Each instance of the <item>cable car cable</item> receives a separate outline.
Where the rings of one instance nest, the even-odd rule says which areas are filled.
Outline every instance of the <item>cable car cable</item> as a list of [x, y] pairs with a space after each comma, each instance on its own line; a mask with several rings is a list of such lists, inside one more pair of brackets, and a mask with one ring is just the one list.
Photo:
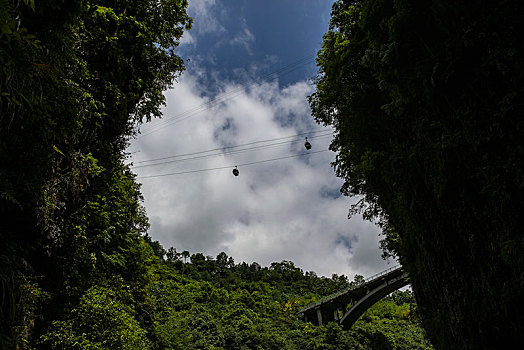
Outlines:
[[[297, 137], [305, 135], [310, 135], [323, 134], [311, 137], [310, 138], [322, 137], [328, 135], [332, 135], [332, 131], [328, 130], [320, 130], [318, 131], [312, 131], [278, 138], [263, 140], [256, 141], [234, 146], [218, 148], [212, 149], [210, 150], [194, 152], [185, 154], [175, 155], [145, 160], [133, 162], [133, 164], [140, 164], [144, 163], [170, 159], [190, 156], [208, 153], [216, 151], [220, 151], [248, 146], [257, 144], [283, 140], [285, 139]], [[142, 166], [132, 166], [132, 168], [137, 168]]]
[[[237, 154], [254, 151], [269, 149], [285, 145], [296, 143], [301, 141], [301, 139], [298, 139], [266, 145], [262, 145], [244, 149], [237, 150], [211, 154], [203, 155], [187, 158], [170, 160], [156, 163], [133, 166], [130, 168], [135, 169], [149, 167], [153, 166], [169, 164], [182, 162], [186, 161], [190, 161], [215, 157]], [[331, 134], [314, 137], [316, 138], [331, 137]], [[311, 149], [311, 147], [307, 150]]]
[[[145, 164], [134, 166], [129, 167], [135, 169], [142, 168], [159, 165], [202, 159], [222, 156], [262, 150], [274, 148], [279, 146], [293, 144], [301, 141], [298, 139], [285, 141], [251, 147], [242, 149], [225, 151], [217, 153], [207, 154], [203, 154], [204, 152], [201, 153], [201, 155], [197, 155], [192, 157], [182, 158], [178, 156], [165, 157], [161, 160], [165, 161], [159, 161], [160, 159], [157, 159], [158, 162], [150, 164]], [[314, 136], [315, 139], [329, 137], [333, 136], [330, 134]]]
[[[216, 97], [207, 102], [176, 115], [163, 119], [164, 123], [151, 126], [148, 131], [146, 127], [145, 133], [135, 137], [138, 139], [144, 137], [184, 120], [211, 108], [220, 103], [226, 101], [235, 97], [243, 92], [245, 88], [257, 85], [260, 85], [259, 82], [244, 83], [239, 87], [222, 95]], [[282, 71], [289, 70], [286, 74], [311, 61], [314, 60], [314, 57], [308, 56], [282, 68], [261, 78], [262, 79], [275, 75], [274, 79], [278, 78], [278, 74]], [[294, 68], [293, 65], [297, 65]], [[290, 69], [286, 67], [291, 67]]]
[[[260, 84], [257, 82], [252, 82], [250, 83], [244, 83], [239, 87], [214, 98], [210, 100], [210, 101], [194, 107], [177, 115], [169, 117], [163, 119], [164, 124], [174, 118], [181, 117], [190, 112], [197, 111], [205, 106], [208, 110], [209, 105], [222, 100], [227, 100], [229, 96], [228, 95], [236, 94], [238, 92], [242, 92], [245, 88]], [[274, 78], [279, 77], [277, 76], [287, 70], [292, 71], [301, 66], [315, 59], [315, 56], [306, 56], [298, 60], [282, 67], [276, 71], [268, 74], [256, 80], [261, 80], [275, 76]], [[156, 126], [152, 126], [152, 128], [158, 127], [158, 123]], [[151, 130], [146, 130], [147, 133]]]
[[[161, 177], [178, 175], [195, 173], [226, 169], [231, 169], [231, 165], [227, 166], [202, 169], [186, 171], [170, 173], [162, 174], [155, 175], [141, 176], [136, 177], [136, 179], [143, 179]], [[237, 164], [237, 166], [247, 166], [269, 162], [286, 159], [308, 155], [325, 152], [330, 150], [321, 150], [294, 155], [276, 158], [266, 160], [251, 162], [249, 163]]]

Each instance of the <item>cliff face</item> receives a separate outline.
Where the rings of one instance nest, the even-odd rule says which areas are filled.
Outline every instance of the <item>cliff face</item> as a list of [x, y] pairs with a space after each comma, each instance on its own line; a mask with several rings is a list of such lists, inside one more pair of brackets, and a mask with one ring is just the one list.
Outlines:
[[378, 222], [383, 228], [385, 253], [397, 254], [410, 274], [428, 333], [435, 346], [444, 349], [492, 349], [501, 339], [517, 342], [524, 326], [517, 300], [523, 293], [524, 261], [520, 252], [524, 246], [522, 219], [524, 192], [524, 126], [522, 122], [523, 90], [524, 45], [518, 34], [522, 31], [523, 4], [515, 0], [491, 5], [481, 1], [461, 1], [445, 4], [440, 1], [406, 1], [394, 3], [379, 1], [337, 1], [333, 6], [331, 25], [318, 56], [319, 72], [316, 91], [309, 100], [317, 122], [333, 126], [337, 132], [331, 146], [337, 153], [336, 174], [344, 179], [343, 194], [364, 196], [364, 200], [351, 210]]

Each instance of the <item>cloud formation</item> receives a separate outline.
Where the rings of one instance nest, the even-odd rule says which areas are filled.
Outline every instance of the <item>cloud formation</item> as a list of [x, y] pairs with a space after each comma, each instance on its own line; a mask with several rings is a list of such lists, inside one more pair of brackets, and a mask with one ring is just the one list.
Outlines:
[[251, 44], [255, 42], [255, 37], [248, 27], [245, 18], [243, 21], [242, 19], [241, 31], [240, 31], [229, 41], [230, 45], [234, 46], [235, 45], [239, 45], [245, 49], [250, 55], [252, 55], [252, 51]]
[[190, 1], [188, 9], [188, 14], [193, 18], [197, 19], [194, 24], [192, 31], [199, 35], [210, 33], [220, 34], [226, 31], [225, 27], [220, 22], [221, 14], [223, 14], [224, 10], [222, 6], [214, 0], [198, 0], [196, 1]]
[[[387, 267], [387, 263], [380, 258], [378, 228], [358, 218], [347, 220], [348, 209], [353, 200], [339, 195], [341, 180], [336, 178], [330, 165], [335, 153], [329, 151], [239, 167], [240, 174], [237, 178], [230, 173], [234, 165], [251, 163], [306, 153], [301, 135], [298, 142], [281, 144], [266, 148], [208, 158], [189, 156], [190, 160], [134, 169], [140, 177], [162, 174], [198, 171], [187, 174], [141, 179], [146, 208], [151, 222], [150, 234], [166, 248], [173, 246], [180, 251], [201, 252], [215, 257], [222, 250], [237, 261], [256, 262], [266, 266], [275, 261], [290, 260], [306, 271], [315, 271], [320, 275], [345, 274], [351, 277], [355, 274], [370, 275]], [[214, 100], [205, 96], [196, 74], [185, 74], [173, 90], [166, 91], [167, 107], [164, 111], [165, 118], [142, 127], [143, 136], [132, 142], [133, 159], [136, 165], [143, 160], [228, 147], [271, 139], [279, 139], [312, 131], [324, 131], [311, 139], [313, 151], [327, 150], [331, 138], [329, 130], [316, 125], [311, 117], [306, 98], [313, 88], [304, 81], [281, 88], [276, 80], [246, 87], [225, 82], [219, 88], [220, 92]], [[224, 168], [211, 171], [199, 171], [203, 169]]]

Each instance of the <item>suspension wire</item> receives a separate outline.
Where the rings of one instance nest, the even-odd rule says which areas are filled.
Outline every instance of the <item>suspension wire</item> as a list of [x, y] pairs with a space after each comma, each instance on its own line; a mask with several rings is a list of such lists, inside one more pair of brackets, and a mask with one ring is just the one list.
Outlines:
[[[247, 143], [233, 146], [217, 148], [209, 150], [195, 152], [183, 154], [168, 156], [152, 159], [138, 161], [132, 163], [136, 164], [140, 164], [165, 160], [169, 159], [186, 157], [204, 154], [219, 151], [223, 151], [217, 154], [224, 154], [231, 150], [242, 147], [283, 140], [293, 138], [295, 138], [306, 135], [314, 135], [309, 137], [312, 139], [323, 136], [330, 135], [332, 132], [328, 130], [319, 130], [317, 131], [312, 131], [284, 137], [262, 140]], [[257, 147], [269, 146], [273, 144], [266, 145], [256, 146]], [[142, 165], [138, 166], [131, 166], [134, 168], [142, 167]], [[299, 140], [293, 140], [288, 142], [295, 142]]]
[[[210, 109], [222, 102], [227, 101], [241, 94], [245, 89], [260, 84], [257, 82], [243, 84], [239, 87], [224, 94], [216, 97], [207, 102], [178, 114], [170, 117], [165, 118], [161, 124], [157, 123], [157, 125], [153, 126], [137, 137], [139, 139], [144, 137], [184, 120]], [[278, 70], [263, 77], [260, 79], [267, 79], [272, 78], [272, 80], [278, 78], [279, 74], [286, 74], [314, 60], [314, 57], [308, 56], [295, 62], [283, 67]]]
[[[170, 173], [137, 177], [136, 179], [142, 179], [153, 178], [178, 175], [195, 173], [206, 172], [225, 169], [229, 169], [234, 166], [228, 166], [218, 167], [212, 168], [200, 169], [196, 170], [186, 171]], [[276, 161], [286, 159], [298, 157], [306, 155], [315, 154], [330, 151], [328, 150], [320, 150], [318, 151], [308, 152], [295, 155], [288, 156], [258, 161], [240, 164], [236, 164], [235, 166], [247, 166], [264, 163]]]
[[[188, 113], [209, 105], [218, 100], [218, 102], [223, 99], [228, 97], [228, 95], [232, 95], [243, 90], [248, 87], [253, 86], [259, 84], [256, 82], [242, 84], [238, 87], [222, 95], [218, 96], [214, 98], [210, 101], [202, 104], [191, 109], [174, 116], [163, 119], [164, 123], [170, 120], [169, 119], [176, 118], [180, 116], [183, 116]], [[278, 74], [282, 73], [287, 74], [286, 69], [290, 72], [307, 63], [314, 60], [314, 57], [307, 56], [298, 60], [280, 68], [280, 69], [274, 72], [267, 74], [259, 79], [277, 78]]]
[[[284, 145], [293, 144], [303, 140], [301, 139], [294, 139], [296, 140], [285, 141], [267, 145], [254, 146], [249, 148], [232, 151], [227, 151], [219, 153], [210, 154], [197, 156], [188, 158], [169, 160], [161, 162], [136, 166], [132, 166], [131, 168], [135, 169], [168, 164], [177, 163], [196, 160], [216, 157], [220, 157], [226, 155], [230, 155], [262, 150], [269, 149], [277, 147]], [[330, 134], [321, 135], [309, 138], [313, 139], [329, 137], [332, 135]]]

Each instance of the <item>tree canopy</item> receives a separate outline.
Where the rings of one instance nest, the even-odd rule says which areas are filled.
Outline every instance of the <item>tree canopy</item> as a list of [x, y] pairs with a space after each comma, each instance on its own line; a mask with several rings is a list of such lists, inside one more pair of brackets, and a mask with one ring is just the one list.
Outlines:
[[478, 349], [496, 347], [499, 340], [517, 342], [521, 337], [524, 325], [518, 300], [523, 293], [523, 257], [522, 214], [524, 210], [524, 126], [522, 122], [523, 62], [522, 22], [523, 6], [520, 1], [505, 1], [491, 4], [481, 1], [391, 1], [376, 0], [338, 1], [333, 5], [331, 23], [318, 56], [317, 89], [309, 98], [316, 121], [335, 127], [336, 135], [330, 147], [339, 154], [334, 164], [337, 176], [344, 178], [342, 193], [362, 198], [349, 214], [361, 212], [365, 218], [377, 221], [384, 231], [384, 253], [398, 255], [410, 274], [428, 334], [435, 345], [443, 349], [463, 348]]
[[[296, 308], [350, 284], [345, 276], [319, 277], [301, 270], [288, 260], [266, 266], [236, 262], [223, 253], [214, 258], [170, 248], [167, 252], [147, 235], [148, 223], [138, 183], [126, 163], [125, 146], [139, 124], [159, 116], [164, 99], [162, 93], [184, 70], [183, 60], [174, 52], [184, 31], [192, 26], [185, 0], [98, 0], [64, 1], [0, 0], [0, 281], [0, 347], [22, 349], [234, 349], [431, 348], [419, 326], [418, 310], [410, 293], [399, 293], [379, 303], [359, 321], [350, 333], [333, 324], [316, 328], [295, 318]], [[521, 109], [523, 43], [518, 38], [523, 5], [513, 0], [494, 5], [466, 2], [364, 0], [335, 2], [331, 26], [318, 59], [321, 69], [311, 103], [317, 121], [334, 125], [338, 133], [331, 147], [338, 152], [337, 174], [345, 178], [344, 194], [363, 195], [364, 201], [354, 209], [384, 226], [386, 252], [398, 254], [411, 275], [423, 320], [434, 343], [443, 348], [490, 348], [498, 339], [517, 340], [523, 328], [519, 298], [523, 293], [521, 216], [524, 184]]]
[[166, 250], [146, 233], [149, 225], [141, 200], [140, 187], [126, 163], [125, 146], [139, 124], [159, 115], [164, 98], [162, 93], [184, 69], [183, 61], [174, 53], [183, 31], [191, 26], [184, 0], [60, 1], [0, 1], [0, 349], [141, 349], [331, 349], [340, 347], [372, 349], [385, 346], [396, 349], [412, 348], [414, 343], [421, 349], [431, 348], [421, 329], [412, 294], [404, 293], [402, 298], [390, 298], [379, 305], [349, 334], [335, 324], [317, 328], [297, 318], [296, 311], [300, 306], [350, 285], [346, 276], [319, 277], [313, 272], [304, 273], [290, 261], [274, 262], [269, 268], [243, 262], [238, 264], [223, 252], [215, 258], [172, 248]]
[[[184, 69], [183, 61], [174, 51], [184, 30], [190, 28], [192, 21], [185, 12], [187, 0], [45, 1], [0, 1], [0, 218], [0, 233], [1, 347], [16, 348], [35, 341], [59, 314], [77, 304], [93, 284], [105, 285], [112, 281], [122, 279], [133, 288], [135, 298], [139, 300], [145, 295], [140, 292], [151, 277], [146, 263], [151, 260], [148, 246], [142, 238], [148, 226], [144, 210], [140, 205], [141, 195], [133, 174], [125, 164], [125, 147], [130, 136], [134, 135], [138, 123], [159, 116], [164, 99], [162, 93]], [[128, 320], [133, 311], [117, 305], [113, 310], [117, 319]], [[102, 289], [93, 291], [92, 297], [113, 300], [111, 292]], [[85, 302], [77, 311], [78, 315], [99, 306]], [[130, 321], [124, 333], [136, 328], [136, 323]]]

